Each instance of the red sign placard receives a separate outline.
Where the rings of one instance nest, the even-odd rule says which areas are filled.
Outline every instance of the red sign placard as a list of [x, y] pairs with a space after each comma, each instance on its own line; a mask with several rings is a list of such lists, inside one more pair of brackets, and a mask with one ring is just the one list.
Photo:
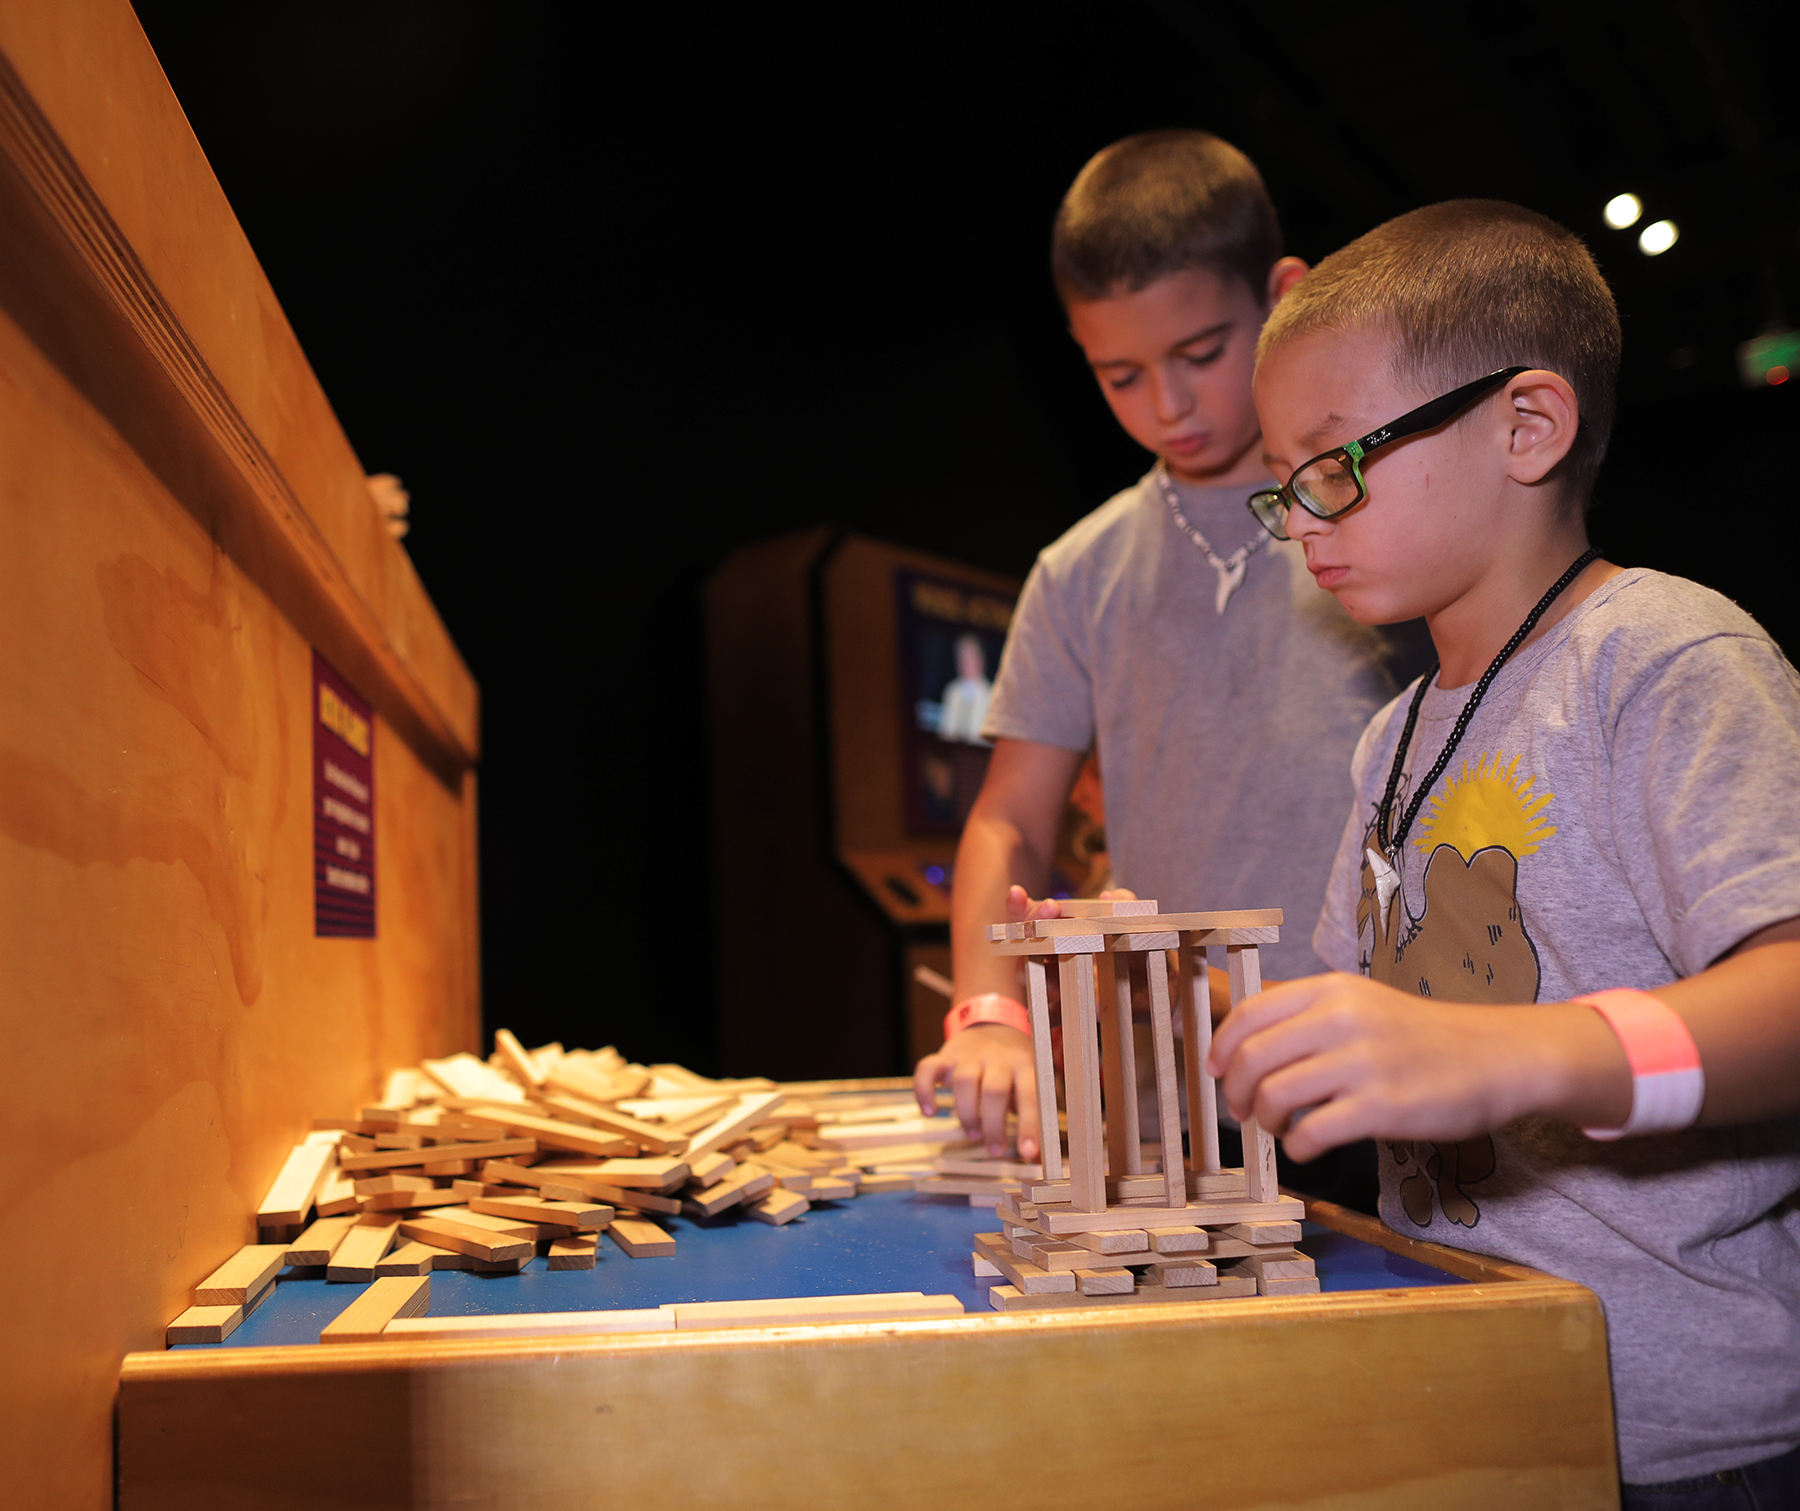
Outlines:
[[374, 725], [371, 708], [315, 649], [313, 656], [312, 728], [313, 742], [316, 936], [375, 937], [375, 835], [373, 789]]

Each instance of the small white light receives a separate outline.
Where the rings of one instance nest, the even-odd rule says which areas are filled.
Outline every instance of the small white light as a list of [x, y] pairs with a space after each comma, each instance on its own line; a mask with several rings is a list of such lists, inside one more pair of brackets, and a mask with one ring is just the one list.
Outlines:
[[1624, 229], [1634, 224], [1642, 214], [1642, 203], [1636, 195], [1629, 193], [1621, 193], [1607, 202], [1603, 212], [1604, 218], [1608, 226], [1614, 229]]
[[1640, 233], [1638, 244], [1641, 252], [1648, 256], [1657, 256], [1669, 250], [1677, 241], [1679, 234], [1677, 226], [1670, 220], [1662, 220], [1649, 225]]

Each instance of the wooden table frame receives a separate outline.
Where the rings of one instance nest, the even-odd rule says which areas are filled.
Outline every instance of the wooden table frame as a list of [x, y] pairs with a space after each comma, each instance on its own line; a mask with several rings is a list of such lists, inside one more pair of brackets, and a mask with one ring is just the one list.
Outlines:
[[1310, 1214], [1325, 1226], [1460, 1276], [1468, 1285], [910, 1322], [491, 1342], [269, 1347], [129, 1355], [123, 1367], [118, 1424], [120, 1505], [124, 1511], [341, 1506], [571, 1507], [588, 1505], [890, 1507], [1015, 1505], [1049, 1495], [1061, 1504], [1241, 1507], [1617, 1507], [1616, 1459], [1604, 1321], [1591, 1291], [1526, 1268], [1408, 1239], [1361, 1215], [1313, 1201]]

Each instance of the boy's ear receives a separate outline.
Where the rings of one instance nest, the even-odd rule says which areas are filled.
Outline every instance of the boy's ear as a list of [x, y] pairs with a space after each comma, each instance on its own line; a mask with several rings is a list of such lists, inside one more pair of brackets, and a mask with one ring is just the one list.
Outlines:
[[1532, 485], [1543, 480], [1569, 452], [1577, 436], [1580, 421], [1578, 401], [1569, 382], [1556, 373], [1545, 370], [1530, 370], [1515, 377], [1507, 386], [1504, 397], [1510, 411], [1506, 418], [1510, 431], [1507, 473], [1516, 481]]
[[1271, 308], [1294, 287], [1309, 270], [1308, 265], [1302, 260], [1293, 256], [1287, 256], [1278, 260], [1270, 269], [1266, 290], [1265, 307]]

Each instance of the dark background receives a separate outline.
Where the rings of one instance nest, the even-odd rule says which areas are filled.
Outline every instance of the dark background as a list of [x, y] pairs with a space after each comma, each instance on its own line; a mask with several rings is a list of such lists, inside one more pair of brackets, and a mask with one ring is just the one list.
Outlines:
[[[1800, 384], [1749, 392], [1736, 382], [1733, 350], [1800, 302], [1800, 136], [1794, 123], [1792, 8], [1650, 0], [1574, 4], [1055, 4], [742, 12], [668, 8], [663, 22], [565, 6], [390, 0], [219, 8], [140, 0], [138, 15], [365, 467], [398, 472], [413, 493], [412, 558], [484, 690], [483, 935], [488, 1026], [714, 1069], [700, 584], [734, 545], [821, 520], [1023, 576], [1038, 548], [1141, 472], [1146, 459], [1113, 425], [1063, 328], [1045, 270], [1048, 223], [1066, 183], [1092, 151], [1125, 133], [1176, 124], [1216, 129], [1259, 161], [1282, 212], [1291, 251], [1313, 260], [1396, 212], [1453, 195], [1501, 196], [1536, 207], [1586, 235], [1619, 297], [1627, 335], [1621, 410], [1593, 528], [1611, 558], [1698, 577], [1749, 607], [1795, 653], [1793, 426]], [[675, 908], [697, 920], [692, 979], [671, 978], [669, 957], [596, 944], [599, 915], [623, 899]], [[1675, 249], [1651, 260], [1599, 213], [1623, 189], [1682, 228]]]

